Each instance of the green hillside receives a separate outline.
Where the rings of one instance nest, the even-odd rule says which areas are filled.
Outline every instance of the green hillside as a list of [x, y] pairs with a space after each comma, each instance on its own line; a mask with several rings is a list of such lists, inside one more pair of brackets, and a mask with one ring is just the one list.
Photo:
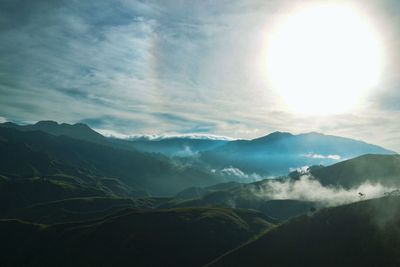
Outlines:
[[28, 178], [37, 177], [51, 179], [55, 177], [62, 178], [64, 183], [76, 183], [109, 192], [109, 194], [131, 196], [142, 196], [148, 193], [154, 195], [171, 195], [191, 186], [206, 186], [223, 182], [224, 179], [201, 168], [178, 164], [163, 156], [118, 148], [75, 139], [64, 136], [54, 136], [38, 131], [28, 132], [7, 128], [0, 128], [0, 175], [17, 178]]
[[49, 225], [28, 223], [18, 220], [0, 220], [0, 248], [3, 266], [141, 266], [201, 266], [222, 254], [253, 238], [273, 226], [264, 215], [258, 212], [243, 210], [193, 208], [189, 209], [181, 209], [146, 211], [125, 210], [100, 220], [86, 222]]
[[164, 203], [160, 204], [160, 208], [183, 207], [216, 207], [237, 208], [258, 210], [275, 221], [284, 221], [291, 218], [307, 213], [312, 209], [319, 208], [321, 204], [312, 202], [289, 199], [280, 199], [278, 200], [261, 197], [248, 192], [246, 188], [236, 188], [236, 190], [220, 191], [209, 193], [202, 197], [188, 200], [176, 199], [174, 198]]
[[41, 203], [14, 210], [8, 214], [6, 218], [11, 218], [26, 221], [44, 224], [49, 224], [84, 221], [100, 219], [127, 208], [144, 210], [145, 209], [154, 209], [164, 202], [168, 200], [163, 198], [133, 198], [101, 197], [86, 197], [84, 198], [71, 198]]
[[[124, 148], [120, 144], [93, 142], [73, 137], [73, 133], [65, 134], [47, 133], [40, 130], [23, 130], [0, 126], [0, 256], [3, 266], [202, 266], [209, 263], [213, 266], [393, 266], [399, 265], [400, 239], [400, 200], [396, 197], [365, 201], [339, 207], [324, 209], [322, 203], [287, 197], [283, 199], [269, 195], [269, 189], [275, 185], [295, 183], [303, 173], [293, 172], [286, 176], [249, 183], [237, 183], [210, 171], [202, 165], [191, 165], [190, 161], [176, 160], [157, 154], [146, 153]], [[308, 171], [324, 185], [351, 188], [367, 181], [390, 186], [400, 186], [400, 155], [365, 155], [326, 167], [322, 166], [312, 167]], [[81, 125], [64, 126], [74, 132]], [[273, 144], [275, 139], [268, 139]]]
[[70, 198], [86, 196], [86, 197], [101, 196], [107, 196], [106, 192], [92, 187], [59, 181], [40, 178], [29, 178], [19, 179], [3, 177], [0, 177], [0, 218], [5, 217], [14, 210], [18, 209], [39, 203]]
[[[291, 199], [289, 195], [286, 197], [290, 199], [275, 199], [267, 193], [271, 187], [270, 182], [274, 182], [277, 185], [286, 183], [291, 184], [295, 183], [304, 173], [295, 171], [284, 177], [280, 177], [273, 179], [267, 179], [248, 184], [230, 183], [201, 188], [190, 188], [177, 194], [175, 198], [164, 204], [170, 207], [213, 206], [218, 206], [255, 209], [261, 211], [267, 215], [280, 220], [285, 220], [309, 212], [311, 208], [321, 208], [324, 204], [315, 202], [306, 201], [298, 199]], [[337, 189], [341, 188], [348, 189], [355, 187], [367, 182], [374, 184], [379, 183], [385, 186], [396, 187], [400, 187], [400, 155], [365, 155], [352, 159], [348, 160], [329, 166], [314, 166], [309, 168], [307, 174], [311, 173], [323, 186], [333, 186]]]
[[287, 222], [268, 232], [256, 240], [228, 253], [207, 266], [247, 266], [251, 267], [262, 266], [344, 266], [400, 266], [400, 197], [387, 197], [379, 199], [370, 200], [332, 208], [324, 209], [311, 216], [302, 216]]
[[310, 172], [324, 185], [339, 185], [348, 188], [359, 185], [364, 182], [368, 181], [374, 183], [378, 182], [390, 186], [400, 186], [400, 155], [375, 155], [369, 154], [348, 160], [329, 166], [323, 168], [319, 168]]

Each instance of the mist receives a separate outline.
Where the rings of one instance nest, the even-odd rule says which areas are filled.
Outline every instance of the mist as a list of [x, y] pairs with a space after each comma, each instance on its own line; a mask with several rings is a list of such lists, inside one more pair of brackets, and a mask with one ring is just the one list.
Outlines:
[[263, 177], [256, 173], [246, 173], [238, 168], [232, 167], [228, 167], [221, 170], [220, 173], [221, 174], [228, 177], [234, 177], [241, 182], [247, 183], [259, 181], [263, 179]]
[[[300, 180], [289, 180], [281, 181], [273, 180], [269, 181], [262, 186], [261, 189], [253, 190], [255, 195], [268, 199], [289, 199], [305, 201], [316, 202], [323, 206], [330, 207], [368, 199], [382, 197], [385, 192], [389, 192], [394, 190], [397, 188], [384, 186], [379, 183], [374, 183], [366, 182], [356, 187], [349, 189], [345, 189], [339, 186], [324, 186], [311, 175], [307, 174], [300, 177]], [[363, 194], [361, 197], [359, 193]]]

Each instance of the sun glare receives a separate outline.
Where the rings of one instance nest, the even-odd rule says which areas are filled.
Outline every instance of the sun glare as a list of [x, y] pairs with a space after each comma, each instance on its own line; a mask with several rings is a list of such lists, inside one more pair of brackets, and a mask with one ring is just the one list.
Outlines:
[[269, 81], [282, 97], [289, 109], [295, 112], [317, 114], [331, 114], [344, 112], [356, 106], [361, 98], [378, 83], [383, 66], [383, 53], [378, 35], [367, 18], [354, 8], [346, 5], [326, 4], [306, 7], [296, 11], [282, 19], [270, 36], [267, 49], [267, 73]]

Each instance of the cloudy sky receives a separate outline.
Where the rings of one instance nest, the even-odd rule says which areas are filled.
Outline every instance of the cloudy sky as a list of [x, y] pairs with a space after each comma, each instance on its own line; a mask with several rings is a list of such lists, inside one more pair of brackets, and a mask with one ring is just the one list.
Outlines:
[[140, 134], [210, 134], [240, 138], [254, 138], [276, 130], [296, 133], [315, 131], [360, 139], [400, 151], [400, 5], [394, 1], [358, 1], [358, 6], [376, 25], [387, 59], [378, 85], [364, 96], [363, 102], [357, 108], [336, 114], [304, 114], [291, 111], [286, 108], [277, 90], [268, 85], [267, 79], [265, 51], [269, 34], [273, 31], [276, 20], [287, 14], [298, 1], [233, 0], [225, 1], [165, 0], [155, 1], [133, 0], [93, 1], [77, 0], [0, 0], [0, 121], [30, 123], [45, 119], [71, 123], [82, 122], [108, 133], [129, 135]]

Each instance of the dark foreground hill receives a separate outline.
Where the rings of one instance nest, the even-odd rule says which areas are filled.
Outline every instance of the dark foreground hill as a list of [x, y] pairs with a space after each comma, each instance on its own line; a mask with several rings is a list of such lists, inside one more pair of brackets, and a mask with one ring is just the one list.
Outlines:
[[0, 253], [2, 266], [201, 266], [228, 251], [253, 238], [273, 226], [267, 217], [256, 211], [203, 208], [182, 209], [143, 211], [128, 209], [99, 220], [75, 223], [69, 223], [50, 225], [30, 223], [18, 220], [0, 220]]
[[220, 266], [246, 266], [250, 267], [263, 266], [279, 267], [292, 266], [400, 266], [400, 197], [385, 197], [322, 210], [311, 216], [303, 216], [287, 222], [265, 234], [256, 240], [239, 248], [234, 250], [208, 265], [213, 267]]
[[106, 197], [83, 197], [79, 198], [72, 198], [35, 204], [23, 208], [11, 210], [13, 212], [8, 213], [5, 218], [10, 218], [42, 224], [50, 224], [85, 221], [99, 219], [106, 217], [125, 209], [138, 209], [142, 210], [149, 209], [156, 209], [159, 205], [168, 200], [163, 198], [128, 198]]

